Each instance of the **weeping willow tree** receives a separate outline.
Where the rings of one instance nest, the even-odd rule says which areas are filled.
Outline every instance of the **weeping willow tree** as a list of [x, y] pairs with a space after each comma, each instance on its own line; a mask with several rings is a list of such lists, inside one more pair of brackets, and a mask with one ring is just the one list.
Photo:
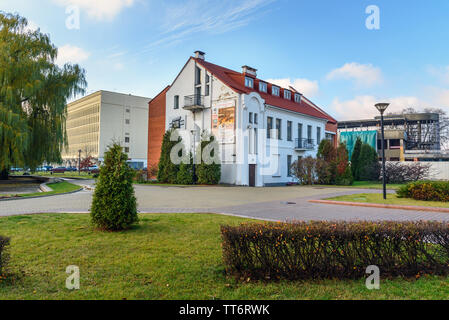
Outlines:
[[7, 173], [12, 166], [23, 166], [34, 169], [44, 162], [61, 162], [61, 150], [68, 145], [65, 125], [67, 100], [83, 93], [86, 86], [85, 71], [77, 65], [66, 64], [60, 68], [55, 62], [58, 52], [56, 47], [52, 44], [48, 35], [42, 33], [38, 30], [30, 30], [26, 19], [20, 16], [0, 12], [0, 173], [0, 178], [7, 178]]

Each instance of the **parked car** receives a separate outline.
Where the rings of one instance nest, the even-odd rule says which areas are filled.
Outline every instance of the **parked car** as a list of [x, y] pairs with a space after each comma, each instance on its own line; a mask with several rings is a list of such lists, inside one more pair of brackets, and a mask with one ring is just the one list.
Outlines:
[[68, 170], [67, 169], [66, 167], [56, 167], [58, 168], [53, 168], [51, 171], [54, 173], [64, 173]]
[[22, 168], [14, 167], [10, 169], [10, 172], [17, 172], [24, 171], [24, 169]]
[[78, 168], [76, 167], [71, 166], [73, 167], [69, 167], [68, 166], [67, 171], [74, 172], [78, 171]]

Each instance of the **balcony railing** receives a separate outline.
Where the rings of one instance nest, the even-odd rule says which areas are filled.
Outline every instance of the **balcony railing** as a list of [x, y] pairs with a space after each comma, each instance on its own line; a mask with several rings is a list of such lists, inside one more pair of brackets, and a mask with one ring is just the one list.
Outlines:
[[196, 110], [205, 108], [204, 103], [204, 96], [194, 94], [196, 95], [192, 95], [186, 96], [184, 98], [184, 109], [189, 110], [195, 111]]
[[315, 148], [315, 144], [313, 139], [296, 139], [295, 142], [295, 149], [300, 150], [312, 150]]

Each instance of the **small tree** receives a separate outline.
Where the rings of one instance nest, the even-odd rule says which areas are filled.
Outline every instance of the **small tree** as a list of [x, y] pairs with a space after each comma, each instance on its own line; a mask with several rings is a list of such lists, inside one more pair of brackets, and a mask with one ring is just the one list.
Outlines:
[[305, 158], [301, 158], [292, 164], [291, 168], [291, 172], [301, 185], [311, 185], [315, 183], [316, 173], [316, 166], [317, 160], [310, 156]]
[[177, 182], [178, 184], [189, 185], [194, 184], [193, 162], [193, 158], [190, 154], [186, 156], [187, 160], [188, 161], [182, 161], [179, 167], [179, 170], [177, 174]]
[[181, 137], [178, 137], [177, 141], [171, 141], [171, 135], [176, 133], [174, 129], [169, 129], [164, 135], [162, 143], [161, 152], [157, 177], [158, 182], [163, 183], [177, 183], [177, 174], [179, 170], [179, 165], [175, 164], [171, 161], [171, 157], [170, 155], [172, 150], [175, 145], [181, 142]]
[[86, 169], [95, 165], [94, 158], [91, 156], [89, 156], [80, 161], [80, 170], [82, 170]]
[[197, 166], [196, 170], [197, 180], [198, 184], [204, 184], [211, 185], [218, 184], [221, 178], [221, 166], [219, 158], [218, 149], [218, 144], [214, 136], [208, 135], [205, 131], [202, 136], [201, 144], [200, 145], [201, 149], [197, 150], [197, 155], [201, 155], [201, 163]]
[[116, 231], [126, 229], [138, 221], [136, 198], [134, 194], [133, 182], [134, 170], [130, 168], [127, 162], [128, 156], [122, 151], [122, 147], [118, 144], [114, 143], [105, 153], [105, 157], [103, 165], [100, 170], [99, 178], [95, 188], [91, 210], [91, 215], [93, 223], [100, 228], [105, 230]]
[[325, 139], [320, 142], [320, 143], [317, 154], [317, 158], [321, 159], [327, 162], [333, 161], [335, 158], [336, 154], [336, 150], [333, 144], [330, 140]]
[[337, 149], [336, 156], [336, 185], [352, 185], [353, 181], [353, 178], [348, 158], [349, 158], [347, 149], [345, 143], [340, 143]]
[[353, 176], [355, 180], [360, 180], [359, 173], [360, 173], [359, 169], [360, 165], [360, 155], [362, 147], [362, 142], [360, 138], [361, 137], [358, 137], [355, 144], [352, 154], [351, 159], [351, 168]]
[[363, 144], [361, 148], [360, 155], [358, 161], [358, 167], [356, 171], [356, 175], [359, 180], [368, 181], [378, 181], [380, 174], [380, 168], [377, 151], [374, 148], [367, 144]]

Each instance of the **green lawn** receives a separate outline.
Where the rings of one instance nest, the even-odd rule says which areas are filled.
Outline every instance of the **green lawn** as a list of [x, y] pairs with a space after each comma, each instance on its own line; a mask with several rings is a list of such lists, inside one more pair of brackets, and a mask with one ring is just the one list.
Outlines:
[[50, 183], [46, 185], [51, 188], [53, 191], [45, 192], [40, 192], [24, 194], [10, 195], [0, 195], [0, 196], [7, 197], [11, 196], [18, 197], [30, 197], [43, 196], [59, 194], [63, 193], [72, 192], [80, 189], [81, 187], [77, 185], [64, 181], [60, 182]]
[[382, 193], [372, 194], [365, 194], [355, 194], [336, 197], [325, 199], [328, 200], [342, 201], [355, 202], [370, 203], [385, 204], [398, 205], [411, 206], [415, 206], [436, 207], [449, 208], [449, 202], [425, 201], [421, 201], [412, 199], [404, 198], [398, 198], [396, 194], [387, 194], [387, 200], [384, 200]]
[[[330, 187], [353, 188], [374, 189], [382, 189], [383, 187], [382, 183], [381, 182], [363, 181], [355, 181], [352, 186], [347, 186], [327, 185], [320, 185], [318, 186]], [[387, 189], [393, 189], [395, 190], [400, 188], [403, 184], [387, 184]]]
[[[31, 174], [34, 176], [54, 177], [59, 178], [69, 178], [84, 179], [94, 179], [92, 174], [90, 175], [86, 172], [81, 172], [80, 174], [77, 172], [54, 173], [52, 175], [50, 172], [36, 172]], [[15, 172], [17, 173], [13, 173], [10, 175], [15, 175], [22, 176], [24, 172]]]
[[[332, 280], [266, 283], [262, 282], [240, 282], [225, 276], [220, 247], [220, 224], [237, 224], [245, 219], [217, 215], [195, 214], [142, 214], [139, 226], [125, 232], [114, 233], [97, 231], [90, 224], [89, 216], [84, 214], [44, 214], [0, 218], [0, 234], [11, 237], [11, 269], [15, 275], [0, 283], [0, 299], [210, 299], [418, 299], [447, 299], [449, 295], [449, 282], [447, 278], [431, 276], [410, 280], [398, 279], [381, 281], [381, 289], [371, 291], [365, 288], [365, 280], [349, 281]], [[66, 270], [68, 265], [79, 265], [81, 276], [81, 289], [77, 291], [65, 290]]]

